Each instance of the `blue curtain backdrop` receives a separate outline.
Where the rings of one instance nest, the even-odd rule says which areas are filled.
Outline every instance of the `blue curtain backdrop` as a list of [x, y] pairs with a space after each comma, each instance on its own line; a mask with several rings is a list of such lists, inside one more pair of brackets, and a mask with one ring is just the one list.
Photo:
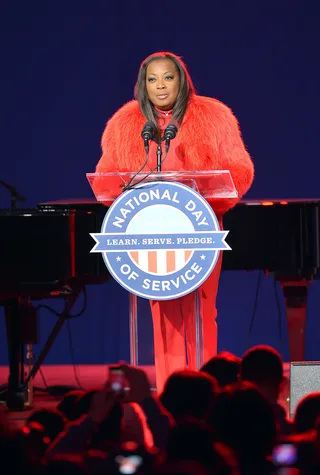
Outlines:
[[[100, 138], [108, 118], [125, 102], [131, 99], [140, 61], [156, 50], [169, 50], [184, 57], [199, 93], [215, 97], [229, 105], [239, 119], [245, 143], [255, 163], [256, 178], [247, 198], [307, 198], [319, 196], [319, 141], [320, 79], [319, 46], [320, 3], [313, 1], [286, 0], [254, 1], [198, 1], [191, 4], [174, 0], [162, 3], [143, 0], [85, 1], [42, 0], [5, 2], [1, 7], [0, 22], [1, 74], [1, 139], [0, 178], [15, 185], [27, 198], [26, 206], [32, 207], [42, 201], [93, 196], [84, 174], [93, 171], [100, 156]], [[104, 285], [88, 287], [88, 307], [81, 317], [70, 322], [74, 341], [76, 362], [81, 363], [100, 363], [129, 358], [127, 300], [125, 291], [111, 280]], [[219, 347], [241, 355], [247, 347], [248, 330], [253, 308], [258, 276], [256, 272], [231, 272], [222, 274], [218, 299], [220, 336]], [[279, 339], [277, 306], [271, 277], [263, 277], [252, 342], [270, 344], [281, 350], [284, 358], [288, 360], [288, 346], [283, 312], [284, 341], [282, 349]], [[320, 302], [319, 281], [311, 285], [308, 304], [307, 359], [319, 360]], [[140, 334], [143, 341], [142, 363], [151, 363], [153, 358], [152, 329], [147, 301], [141, 301], [142, 311]], [[47, 358], [46, 363], [71, 363], [67, 332], [64, 328]], [[43, 344], [56, 318], [43, 309], [41, 313], [41, 340]], [[4, 318], [0, 318], [0, 364], [7, 364], [7, 354]], [[0, 207], [9, 206], [7, 194], [0, 189]], [[56, 301], [53, 308], [60, 309], [62, 304]]]

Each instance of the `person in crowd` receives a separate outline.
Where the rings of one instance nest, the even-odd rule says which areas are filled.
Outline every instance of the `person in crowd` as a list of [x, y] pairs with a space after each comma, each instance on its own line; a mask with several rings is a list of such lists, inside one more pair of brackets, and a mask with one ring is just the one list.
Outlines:
[[173, 417], [175, 421], [185, 417], [193, 417], [199, 420], [205, 420], [209, 412], [215, 397], [219, 389], [216, 380], [211, 376], [207, 374], [190, 370], [183, 370], [177, 371], [170, 375], [160, 396], [160, 400], [164, 407]]
[[59, 403], [56, 408], [65, 416], [68, 421], [72, 421], [78, 418], [75, 409], [77, 403], [79, 399], [85, 392], [84, 390], [72, 390], [67, 393]]
[[26, 429], [30, 428], [31, 429], [35, 428], [37, 424], [41, 426], [44, 433], [44, 438], [49, 439], [49, 443], [55, 440], [59, 435], [65, 428], [67, 424], [67, 421], [63, 414], [57, 409], [47, 409], [43, 408], [35, 411], [27, 418], [25, 425]]
[[120, 367], [123, 371], [127, 381], [129, 390], [124, 393], [112, 390], [109, 380], [105, 383], [104, 387], [94, 393], [88, 411], [76, 421], [68, 425], [66, 429], [48, 449], [48, 456], [58, 453], [84, 452], [93, 446], [99, 449], [109, 442], [125, 442], [129, 439], [141, 444], [143, 443], [146, 447], [153, 446], [158, 449], [165, 450], [167, 444], [168, 434], [173, 424], [172, 416], [165, 410], [160, 402], [151, 393], [149, 381], [144, 371], [135, 367], [121, 363]]
[[272, 404], [267, 399], [255, 385], [248, 382], [239, 382], [227, 387], [218, 394], [214, 400], [211, 412], [208, 421], [214, 430], [215, 440], [229, 447], [235, 452], [239, 465], [240, 470], [243, 475], [269, 474], [274, 467], [269, 462], [272, 451], [278, 437], [277, 424]]
[[292, 422], [288, 419], [284, 408], [278, 402], [279, 396], [284, 382], [283, 363], [281, 356], [274, 348], [266, 345], [257, 345], [250, 349], [243, 355], [240, 367], [240, 380], [247, 381], [255, 384], [267, 398], [273, 406], [280, 429], [281, 434], [290, 434], [292, 431]]
[[300, 400], [295, 411], [294, 420], [293, 422], [294, 426], [294, 432], [299, 434], [316, 428], [317, 422], [320, 422], [320, 392], [315, 392], [307, 395]]
[[238, 381], [241, 359], [235, 355], [226, 351], [224, 351], [219, 353], [204, 364], [200, 370], [200, 371], [208, 374], [214, 377], [218, 383], [220, 388], [223, 388], [228, 385], [234, 383]]

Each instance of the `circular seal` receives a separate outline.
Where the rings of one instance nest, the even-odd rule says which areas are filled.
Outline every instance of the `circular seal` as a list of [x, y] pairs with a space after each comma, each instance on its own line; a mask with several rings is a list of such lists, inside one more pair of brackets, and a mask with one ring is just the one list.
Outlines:
[[215, 266], [221, 250], [230, 249], [224, 240], [228, 231], [221, 231], [215, 214], [205, 199], [194, 190], [183, 184], [165, 181], [155, 181], [141, 184], [119, 196], [108, 210], [103, 221], [100, 233], [91, 234], [97, 243], [91, 252], [101, 252], [106, 266], [116, 281], [131, 293], [144, 298], [154, 300], [169, 300], [184, 296], [199, 287], [207, 278]]

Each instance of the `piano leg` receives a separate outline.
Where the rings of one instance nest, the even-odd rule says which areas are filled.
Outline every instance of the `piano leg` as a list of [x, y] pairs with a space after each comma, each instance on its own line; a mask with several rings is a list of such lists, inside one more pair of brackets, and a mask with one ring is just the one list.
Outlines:
[[307, 309], [308, 283], [307, 281], [302, 281], [298, 282], [281, 282], [281, 284], [285, 300], [286, 308], [286, 316], [288, 332], [290, 361], [304, 361], [305, 357], [305, 334]]
[[15, 299], [7, 300], [4, 304], [6, 320], [9, 361], [9, 370], [8, 387], [6, 397], [6, 401], [8, 409], [14, 411], [23, 411], [26, 407], [26, 396], [32, 382], [41, 365], [44, 361], [49, 351], [64, 323], [69, 316], [74, 304], [83, 288], [82, 286], [77, 285], [65, 301], [65, 306], [64, 310], [60, 315], [49, 336], [38, 358], [33, 365], [26, 377], [24, 374], [24, 362], [25, 356], [24, 351], [26, 343], [29, 347], [28, 355], [31, 359], [30, 349], [30, 345], [38, 342], [37, 331], [37, 315], [36, 310], [31, 304], [29, 299]]
[[23, 358], [24, 346], [21, 337], [21, 315], [19, 301], [18, 299], [13, 299], [5, 303], [5, 314], [7, 334], [9, 361], [9, 369], [8, 386], [6, 399], [8, 410], [24, 410], [24, 390], [23, 386], [24, 382], [24, 369]]
[[24, 382], [23, 387], [24, 392], [27, 391], [29, 383], [33, 380], [45, 359], [55, 340], [63, 326], [75, 303], [82, 289], [75, 289], [66, 302], [65, 307], [63, 311], [60, 315], [53, 328], [46, 342], [37, 359], [34, 363], [32, 368], [28, 374]]

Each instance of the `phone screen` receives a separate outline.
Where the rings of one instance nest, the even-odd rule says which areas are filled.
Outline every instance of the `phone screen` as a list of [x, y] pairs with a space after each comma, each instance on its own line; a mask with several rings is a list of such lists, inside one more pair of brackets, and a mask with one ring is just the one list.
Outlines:
[[297, 449], [296, 445], [289, 443], [283, 443], [285, 444], [280, 444], [275, 447], [272, 454], [272, 459], [273, 463], [279, 467], [291, 467], [295, 465], [298, 459]]
[[109, 382], [112, 390], [116, 392], [120, 392], [125, 390], [126, 382], [125, 376], [123, 370], [120, 369], [122, 368], [116, 367], [110, 367], [109, 370]]
[[118, 469], [120, 474], [126, 474], [128, 475], [135, 474], [142, 463], [142, 457], [138, 455], [129, 455], [125, 456], [119, 455], [115, 458], [115, 460], [118, 465]]

